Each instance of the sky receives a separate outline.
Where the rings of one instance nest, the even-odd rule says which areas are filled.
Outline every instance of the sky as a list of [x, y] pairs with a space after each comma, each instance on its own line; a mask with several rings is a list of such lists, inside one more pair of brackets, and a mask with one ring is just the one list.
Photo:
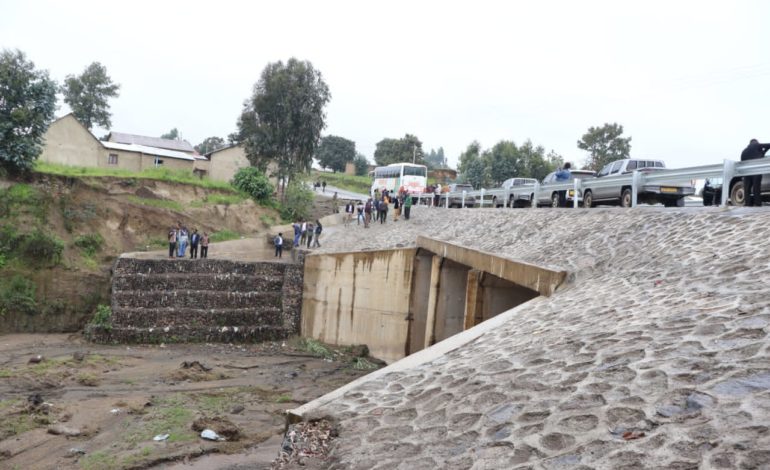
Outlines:
[[[589, 127], [618, 122], [632, 138], [631, 156], [663, 159], [670, 168], [720, 163], [724, 159], [737, 159], [751, 137], [770, 142], [770, 1], [464, 1], [227, 1], [149, 1], [115, 2], [0, 0], [0, 49], [19, 49], [60, 83], [69, 74], [79, 74], [90, 62], [100, 61], [121, 88], [119, 97], [111, 101], [112, 130], [157, 137], [175, 127], [193, 145], [210, 136], [225, 137], [234, 130], [243, 104], [267, 63], [294, 58], [311, 61], [331, 90], [325, 133], [355, 140], [357, 149], [371, 160], [378, 140], [414, 134], [422, 141], [424, 151], [443, 147], [451, 167], [472, 140], [487, 148], [504, 139], [521, 144], [528, 139], [580, 165], [587, 155], [575, 145]], [[58, 116], [69, 111], [61, 100]], [[99, 138], [107, 131], [95, 129]]]

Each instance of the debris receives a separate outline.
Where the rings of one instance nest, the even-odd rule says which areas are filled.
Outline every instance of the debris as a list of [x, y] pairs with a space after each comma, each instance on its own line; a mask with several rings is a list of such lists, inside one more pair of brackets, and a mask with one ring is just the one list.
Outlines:
[[196, 360], [194, 361], [186, 361], [182, 362], [180, 367], [184, 369], [192, 369], [197, 370], [203, 372], [207, 372], [212, 370], [212, 368], [207, 366]]
[[231, 414], [239, 414], [245, 410], [245, 407], [241, 405], [237, 405], [231, 409]]
[[73, 353], [73, 359], [78, 362], [81, 362], [85, 359], [86, 355], [87, 354], [81, 351], [77, 351]]
[[645, 433], [641, 431], [627, 431], [622, 434], [622, 438], [625, 440], [632, 440], [639, 439], [643, 437], [645, 437]]
[[55, 435], [63, 435], [69, 437], [76, 437], [81, 435], [82, 431], [78, 428], [74, 428], [62, 425], [53, 425], [47, 428], [47, 433]]
[[218, 417], [210, 418], [202, 417], [195, 420], [192, 425], [192, 429], [199, 432], [209, 430], [215, 432], [220, 437], [233, 441], [238, 440], [241, 434], [241, 433], [238, 427], [226, 418]]
[[85, 455], [86, 453], [87, 452], [83, 449], [78, 447], [72, 447], [74, 448], [70, 448], [67, 455], [70, 457], [72, 457], [80, 455]]
[[153, 440], [156, 441], [163, 441], [167, 440], [170, 436], [167, 432], [166, 434], [161, 434], [154, 436]]
[[205, 429], [200, 434], [201, 438], [208, 440], [217, 441], [224, 441], [225, 439], [217, 434], [216, 432], [210, 429]]
[[307, 459], [317, 459], [322, 461], [326, 459], [328, 454], [331, 440], [338, 436], [337, 432], [327, 420], [301, 422], [290, 426], [289, 430], [284, 436], [279, 457], [273, 462], [274, 468], [293, 463], [303, 466], [307, 464]]
[[41, 355], [35, 355], [29, 359], [28, 363], [32, 364], [36, 364], [41, 362], [45, 360], [45, 358]]
[[44, 403], [44, 399], [42, 397], [40, 393], [36, 393], [31, 395], [27, 398], [28, 403], [34, 407], [40, 406], [40, 405]]
[[119, 408], [114, 408], [110, 410], [110, 413], [114, 414], [118, 414], [121, 413], [121, 409]]

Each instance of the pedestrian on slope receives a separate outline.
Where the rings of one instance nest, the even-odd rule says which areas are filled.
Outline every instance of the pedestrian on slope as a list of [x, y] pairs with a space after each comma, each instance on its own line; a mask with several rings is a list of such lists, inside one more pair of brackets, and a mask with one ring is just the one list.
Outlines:
[[183, 226], [179, 232], [178, 239], [178, 250], [177, 257], [181, 258], [185, 257], [189, 237], [187, 228]]
[[339, 213], [338, 196], [337, 192], [335, 190], [333, 197], [332, 196], [332, 201], [333, 213]]
[[409, 221], [410, 217], [410, 212], [412, 205], [412, 198], [407, 191], [405, 194], [403, 206], [404, 214], [404, 219]]
[[438, 182], [434, 188], [434, 202], [433, 207], [438, 207], [440, 202], [440, 198], [442, 190], [441, 184], [439, 183]]
[[278, 233], [278, 234], [274, 239], [275, 253], [275, 257], [282, 258], [283, 240], [282, 233]]
[[322, 225], [320, 222], [320, 220], [316, 220], [315, 225], [315, 229], [314, 242], [313, 247], [320, 247], [319, 239], [323, 229]]
[[171, 226], [168, 233], [169, 253], [169, 258], [174, 258], [177, 241], [177, 230], [172, 226]]
[[325, 193], [325, 191], [327, 184], [325, 180], [323, 180], [322, 183], [322, 193]]
[[300, 246], [301, 234], [301, 226], [299, 222], [295, 222], [292, 226], [293, 226], [294, 234], [293, 247], [296, 248]]
[[198, 256], [198, 248], [200, 240], [200, 236], [197, 231], [197, 228], [194, 228], [190, 237], [190, 258], [195, 260]]
[[344, 225], [347, 227], [351, 224], [355, 207], [352, 200], [348, 200], [348, 201], [345, 207]]
[[314, 227], [313, 223], [307, 223], [307, 234], [306, 238], [307, 248], [310, 249], [314, 234]]
[[357, 218], [357, 225], [359, 225], [365, 222], [364, 215], [364, 206], [363, 201], [359, 200], [356, 206]]
[[[762, 206], [762, 196], [761, 192], [762, 174], [743, 176], [744, 196], [744, 202], [746, 206]], [[760, 144], [757, 139], [751, 139], [749, 145], [741, 152], [741, 161], [744, 161], [763, 158], [765, 154], [770, 148], [770, 144]]]
[[371, 221], [372, 212], [373, 208], [373, 202], [371, 198], [369, 198], [364, 207], [364, 228], [369, 228], [369, 225]]
[[393, 200], [393, 222], [398, 221], [398, 219], [401, 213], [401, 202], [402, 198], [401, 194], [398, 194]]
[[209, 242], [209, 236], [207, 232], [204, 232], [200, 240], [201, 254], [200, 252], [201, 259], [205, 259], [207, 258]]
[[308, 232], [308, 225], [307, 221], [303, 220], [301, 220], [301, 234], [300, 245], [304, 245], [306, 242], [309, 246], [309, 242], [307, 242]]
[[384, 198], [382, 199], [384, 200], [380, 201], [378, 214], [379, 214], [380, 223], [383, 224], [386, 222], [388, 210], [388, 199], [387, 195], [382, 197]]

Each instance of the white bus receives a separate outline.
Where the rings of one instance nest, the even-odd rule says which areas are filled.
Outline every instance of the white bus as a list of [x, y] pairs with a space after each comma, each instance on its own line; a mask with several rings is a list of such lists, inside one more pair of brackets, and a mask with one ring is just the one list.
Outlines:
[[414, 195], [420, 194], [424, 192], [427, 184], [427, 166], [409, 163], [395, 163], [386, 166], [376, 167], [374, 171], [369, 173], [372, 175], [372, 184], [369, 195], [373, 195], [375, 190], [381, 191], [386, 188], [389, 192], [397, 192], [402, 188]]

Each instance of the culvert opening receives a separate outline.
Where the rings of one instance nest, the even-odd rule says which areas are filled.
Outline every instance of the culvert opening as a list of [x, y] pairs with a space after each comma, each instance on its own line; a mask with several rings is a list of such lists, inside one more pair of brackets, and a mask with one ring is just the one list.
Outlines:
[[417, 248], [309, 255], [305, 260], [301, 334], [330, 344], [341, 345], [367, 344], [372, 355], [391, 363], [453, 336], [541, 295], [549, 295], [564, 280], [566, 273], [499, 257], [493, 254], [425, 237], [418, 237]]

